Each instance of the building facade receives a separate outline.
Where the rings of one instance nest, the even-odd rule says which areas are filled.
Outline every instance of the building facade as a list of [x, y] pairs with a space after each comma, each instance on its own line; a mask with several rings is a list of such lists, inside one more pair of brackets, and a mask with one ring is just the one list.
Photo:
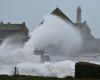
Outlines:
[[[0, 24], [0, 44], [2, 42], [7, 38], [12, 36], [16, 36], [16, 41], [20, 42], [23, 42], [27, 41], [28, 37], [28, 32], [29, 32], [24, 22], [21, 24], [13, 24], [9, 23], [5, 24], [2, 22]], [[18, 40], [19, 40], [20, 41], [18, 41]]]
[[[86, 21], [82, 22], [81, 13], [81, 8], [79, 7], [77, 7], [76, 16], [76, 22], [73, 22], [69, 17], [64, 14], [64, 12], [62, 12], [58, 7], [52, 11], [51, 14], [54, 15], [55, 15], [62, 19], [68, 23], [72, 23], [70, 24], [74, 25], [74, 27], [78, 29], [80, 32], [82, 36], [83, 41], [82, 50], [81, 50], [84, 54], [85, 52], [88, 53], [86, 52], [91, 53], [100, 53], [100, 40], [95, 38], [91, 33], [91, 30]], [[42, 24], [44, 21], [41, 23]]]

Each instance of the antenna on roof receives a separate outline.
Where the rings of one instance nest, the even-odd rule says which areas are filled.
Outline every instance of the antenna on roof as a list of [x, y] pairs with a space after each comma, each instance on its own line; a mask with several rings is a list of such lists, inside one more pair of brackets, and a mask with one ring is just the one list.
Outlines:
[[57, 0], [57, 9], [59, 6], [59, 1], [61, 0]]
[[57, 8], [60, 8], [62, 3], [61, 0], [57, 0]]
[[58, 5], [57, 3], [57, 7], [58, 9]]

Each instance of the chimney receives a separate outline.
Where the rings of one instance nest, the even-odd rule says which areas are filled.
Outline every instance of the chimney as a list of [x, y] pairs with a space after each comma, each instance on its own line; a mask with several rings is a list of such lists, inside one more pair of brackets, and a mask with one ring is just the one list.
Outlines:
[[3, 25], [3, 21], [1, 21], [1, 25]]
[[25, 22], [21, 23], [24, 25], [25, 25]]
[[79, 5], [77, 8], [77, 23], [81, 23], [81, 9]]
[[7, 23], [10, 24], [10, 22]]

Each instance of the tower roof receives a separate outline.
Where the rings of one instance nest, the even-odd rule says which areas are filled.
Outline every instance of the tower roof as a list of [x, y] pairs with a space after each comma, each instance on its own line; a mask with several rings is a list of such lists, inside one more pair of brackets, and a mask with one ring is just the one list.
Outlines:
[[65, 21], [69, 21], [69, 22], [73, 23], [61, 10], [57, 7], [51, 14], [55, 15], [65, 20]]
[[13, 24], [7, 23], [9, 24], [1, 24], [0, 26], [0, 30], [19, 30], [23, 28], [24, 26], [26, 28], [25, 24]]

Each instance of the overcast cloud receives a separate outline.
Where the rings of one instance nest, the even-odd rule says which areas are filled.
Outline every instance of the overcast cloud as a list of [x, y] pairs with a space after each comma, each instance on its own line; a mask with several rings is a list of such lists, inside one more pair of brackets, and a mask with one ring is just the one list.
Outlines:
[[28, 28], [29, 28], [30, 32], [42, 21], [42, 17], [46, 15], [51, 13], [57, 6], [57, 3], [59, 7], [74, 23], [76, 20], [76, 12], [77, 6], [79, 6], [80, 5], [82, 9], [82, 21], [86, 20], [88, 25], [90, 26], [92, 30], [92, 34], [96, 37], [100, 38], [100, 11], [99, 7], [100, 9], [100, 0], [0, 0], [0, 21], [4, 21], [4, 23], [9, 23], [7, 22], [16, 23], [21, 23], [25, 21]]

